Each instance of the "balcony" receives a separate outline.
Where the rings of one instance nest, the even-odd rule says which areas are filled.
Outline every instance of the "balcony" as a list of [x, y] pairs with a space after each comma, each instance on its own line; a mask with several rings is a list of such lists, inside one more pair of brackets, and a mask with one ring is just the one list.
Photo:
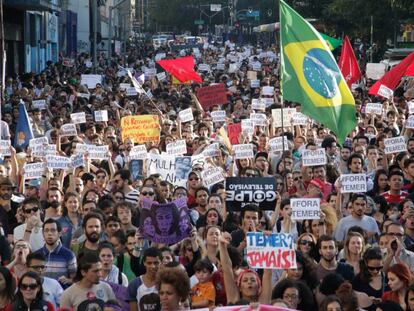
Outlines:
[[24, 10], [37, 11], [42, 11], [59, 12], [61, 11], [61, 7], [59, 4], [60, 0], [4, 0], [4, 5], [12, 8]]

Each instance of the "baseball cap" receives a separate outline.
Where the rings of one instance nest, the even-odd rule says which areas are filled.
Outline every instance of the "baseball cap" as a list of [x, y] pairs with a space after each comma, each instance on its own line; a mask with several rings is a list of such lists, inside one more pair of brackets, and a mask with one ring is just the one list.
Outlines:
[[324, 189], [324, 185], [325, 185], [323, 181], [321, 179], [317, 178], [313, 179], [310, 181], [310, 185], [311, 184], [317, 187], [322, 190]]
[[40, 188], [41, 184], [41, 180], [39, 179], [31, 179], [28, 184], [28, 187]]

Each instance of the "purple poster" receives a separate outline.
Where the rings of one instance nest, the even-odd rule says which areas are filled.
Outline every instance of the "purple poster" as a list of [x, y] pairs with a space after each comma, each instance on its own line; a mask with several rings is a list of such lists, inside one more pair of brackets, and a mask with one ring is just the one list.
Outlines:
[[183, 197], [167, 204], [160, 204], [149, 199], [144, 199], [141, 203], [140, 227], [145, 237], [149, 240], [155, 243], [167, 244], [169, 245], [177, 243], [189, 236], [191, 229], [187, 205], [187, 198]]

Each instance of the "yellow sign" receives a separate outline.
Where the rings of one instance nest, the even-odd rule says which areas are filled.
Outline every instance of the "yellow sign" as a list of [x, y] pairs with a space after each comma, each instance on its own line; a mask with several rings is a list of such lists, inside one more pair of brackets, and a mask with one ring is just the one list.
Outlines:
[[160, 128], [159, 117], [156, 115], [141, 115], [137, 116], [126, 116], [121, 119], [121, 126], [122, 140], [124, 143], [126, 139], [130, 138], [135, 144], [139, 144], [147, 142], [159, 142], [160, 138]]

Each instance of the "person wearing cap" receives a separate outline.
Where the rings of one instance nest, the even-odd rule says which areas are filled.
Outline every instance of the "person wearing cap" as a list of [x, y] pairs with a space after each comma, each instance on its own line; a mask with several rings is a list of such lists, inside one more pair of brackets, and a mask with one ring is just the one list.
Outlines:
[[268, 153], [264, 152], [258, 152], [255, 157], [255, 159], [254, 166], [261, 171], [261, 176], [265, 177], [272, 173], [269, 170], [270, 165], [268, 159]]
[[332, 184], [326, 181], [326, 167], [321, 165], [319, 166], [312, 166], [313, 177], [314, 179], [318, 179], [322, 182], [323, 186], [322, 191], [323, 198], [326, 202], [328, 196], [332, 191]]
[[39, 199], [39, 191], [41, 184], [41, 180], [39, 179], [31, 179], [28, 184], [25, 188], [24, 194], [26, 198], [34, 198]]
[[324, 182], [320, 179], [318, 178], [314, 178], [316, 179], [312, 179], [309, 184], [307, 190], [308, 194], [304, 197], [313, 198], [317, 198], [322, 199], [323, 197]]

